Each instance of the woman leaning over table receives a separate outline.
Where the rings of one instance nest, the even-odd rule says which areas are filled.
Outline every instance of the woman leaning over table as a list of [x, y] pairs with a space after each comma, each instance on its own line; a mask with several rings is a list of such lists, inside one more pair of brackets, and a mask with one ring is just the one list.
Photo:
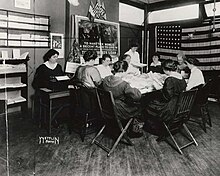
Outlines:
[[[113, 92], [112, 93], [115, 101], [115, 111], [118, 117], [122, 120], [128, 120], [135, 117], [135, 118], [140, 119], [140, 110], [139, 106], [134, 102], [139, 102], [141, 98], [141, 93], [138, 89], [134, 88], [131, 87], [130, 84], [125, 81], [121, 80], [123, 79], [121, 78], [126, 71], [128, 67], [128, 63], [125, 61], [116, 61], [113, 66], [114, 72], [115, 74], [104, 78], [102, 86], [104, 90]], [[141, 130], [140, 128], [138, 131], [130, 130], [130, 137], [139, 137], [142, 135]], [[143, 127], [143, 122], [142, 125]], [[140, 127], [141, 129], [141, 124]]]
[[187, 65], [191, 71], [189, 79], [187, 85], [186, 90], [189, 90], [196, 87], [204, 84], [205, 83], [204, 78], [202, 71], [197, 68], [196, 65], [198, 65], [199, 61], [195, 58], [187, 58], [185, 61]]
[[144, 129], [149, 132], [159, 135], [163, 130], [162, 122], [165, 121], [169, 121], [173, 117], [176, 106], [177, 100], [180, 93], [185, 90], [186, 86], [186, 82], [185, 81], [182, 77], [180, 73], [177, 72], [177, 66], [175, 61], [168, 59], [169, 60], [165, 60], [162, 64], [162, 68], [164, 72], [168, 77], [166, 78], [162, 89], [159, 95], [153, 100], [149, 102], [144, 110], [145, 118], [146, 118], [145, 125]]
[[95, 67], [94, 66], [95, 60], [97, 57], [97, 53], [96, 51], [88, 50], [88, 52], [87, 50], [83, 56], [84, 60], [85, 60], [85, 64], [81, 66], [78, 67], [76, 71], [75, 75], [73, 79], [73, 81], [75, 81], [82, 84], [84, 86], [88, 88], [94, 88], [100, 85], [102, 81], [100, 74], [97, 68]]
[[125, 61], [128, 63], [128, 70], [127, 68], [126, 73], [130, 74], [139, 75], [140, 73], [139, 69], [135, 68], [131, 63], [131, 56], [129, 54], [125, 54], [121, 56], [120, 60]]
[[52, 78], [53, 80], [55, 76], [60, 76], [64, 75], [64, 72], [62, 70], [61, 64], [60, 66], [57, 62], [57, 61], [59, 54], [59, 52], [53, 49], [51, 49], [47, 51], [43, 57], [44, 63], [39, 66], [36, 71], [33, 82], [32, 83], [33, 88], [36, 90], [40, 88], [50, 88], [50, 84], [49, 83]]

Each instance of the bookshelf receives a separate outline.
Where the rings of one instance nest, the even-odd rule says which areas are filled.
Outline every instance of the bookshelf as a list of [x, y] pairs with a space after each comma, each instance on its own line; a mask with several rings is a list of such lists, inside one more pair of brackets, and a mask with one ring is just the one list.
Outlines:
[[8, 113], [17, 112], [21, 112], [25, 115], [27, 115], [28, 105], [28, 101], [27, 78], [27, 63], [29, 59], [27, 55], [27, 59], [4, 59], [0, 58], [0, 100], [5, 100], [8, 108]]
[[50, 17], [48, 16], [40, 15], [25, 13], [6, 10], [0, 9], [0, 47], [18, 47], [22, 48], [29, 47], [27, 48], [33, 47], [46, 48], [50, 47], [49, 39], [50, 35]]

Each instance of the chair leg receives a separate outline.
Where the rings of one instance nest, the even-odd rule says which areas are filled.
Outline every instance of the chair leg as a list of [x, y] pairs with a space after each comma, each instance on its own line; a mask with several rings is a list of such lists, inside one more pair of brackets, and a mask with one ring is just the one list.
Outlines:
[[204, 111], [204, 107], [200, 107], [200, 109], [202, 120], [202, 126], [205, 133], [207, 132], [206, 129], [206, 115]]
[[122, 131], [122, 132], [119, 136], [115, 142], [113, 146], [109, 152], [107, 156], [111, 156], [110, 155], [114, 150], [123, 136], [125, 132], [126, 131]]
[[[111, 156], [110, 155], [114, 150], [120, 141], [122, 137], [123, 137], [126, 132], [126, 131], [131, 123], [133, 119], [131, 118], [124, 128], [124, 130], [123, 128], [121, 133], [114, 144], [107, 156]], [[126, 139], [129, 144], [131, 143], [133, 146], [133, 144], [128, 137], [129, 136], [125, 137], [128, 139]]]
[[128, 123], [126, 125], [123, 130], [125, 131], [124, 136], [123, 136], [125, 140], [126, 140], [129, 145], [134, 145], [128, 136], [126, 132], [133, 120], [134, 119], [130, 119]]
[[183, 124], [183, 126], [187, 133], [189, 134], [196, 146], [198, 146], [198, 144], [196, 140], [195, 139], [192, 134], [187, 127], [186, 124]]
[[39, 107], [40, 105], [39, 114], [39, 121], [38, 124], [39, 122], [38, 127], [41, 128], [42, 126], [42, 108], [40, 104]]
[[105, 128], [107, 126], [103, 125], [99, 132], [97, 134], [93, 139], [91, 143], [92, 145], [101, 134]]
[[205, 109], [208, 119], [208, 123], [211, 128], [212, 126], [211, 119], [207, 105], [206, 104]]
[[172, 134], [165, 123], [163, 123], [172, 140], [177, 148], [177, 149], [181, 155], [182, 154], [183, 154], [180, 148]]
[[86, 113], [85, 118], [84, 125], [83, 123], [80, 135], [82, 142], [84, 142], [84, 140], [86, 133], [87, 123], [89, 115], [90, 114]]

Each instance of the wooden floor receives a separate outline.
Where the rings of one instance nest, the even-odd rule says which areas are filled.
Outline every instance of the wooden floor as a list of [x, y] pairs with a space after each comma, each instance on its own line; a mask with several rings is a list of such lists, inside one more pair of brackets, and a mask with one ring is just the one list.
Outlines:
[[[59, 137], [59, 144], [39, 144], [39, 136], [43, 137], [48, 136], [45, 130], [37, 128], [30, 119], [24, 119], [12, 117], [9, 120], [9, 152], [10, 176], [28, 176], [32, 175], [41, 176], [220, 176], [220, 106], [214, 103], [210, 103], [209, 108], [212, 119], [213, 127], [208, 129], [206, 134], [198, 125], [188, 124], [199, 145], [198, 147], [192, 145], [183, 150], [184, 154], [182, 156], [172, 148], [166, 142], [156, 143], [156, 137], [145, 132], [144, 136], [137, 139], [133, 139], [135, 146], [127, 146], [123, 144], [119, 144], [112, 156], [108, 157], [104, 151], [94, 145], [90, 145], [91, 139], [95, 134], [88, 136], [83, 143], [77, 134], [73, 133], [69, 135], [65, 127], [54, 130], [50, 136]], [[1, 120], [0, 136], [0, 176], [6, 176], [6, 148], [4, 126], [4, 121]], [[104, 142], [110, 143], [110, 139], [104, 139]]]

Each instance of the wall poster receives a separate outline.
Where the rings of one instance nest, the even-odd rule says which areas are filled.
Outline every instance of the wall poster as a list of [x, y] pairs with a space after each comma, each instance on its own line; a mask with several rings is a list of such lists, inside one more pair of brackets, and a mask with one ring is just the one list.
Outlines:
[[119, 51], [120, 47], [119, 42], [120, 44], [119, 24], [117, 23], [107, 21], [103, 20], [95, 19], [94, 22], [91, 21], [86, 17], [74, 15], [72, 19], [73, 19], [72, 24], [72, 36], [75, 37], [79, 45], [80, 53], [82, 55], [88, 50], [96, 50], [99, 56], [100, 55], [109, 53], [112, 57], [117, 57], [120, 55]]
[[64, 36], [63, 34], [55, 33], [51, 33], [50, 36], [51, 42], [50, 40], [51, 46], [51, 48], [56, 50], [60, 53], [59, 54], [58, 58], [64, 58], [64, 40], [63, 36]]

